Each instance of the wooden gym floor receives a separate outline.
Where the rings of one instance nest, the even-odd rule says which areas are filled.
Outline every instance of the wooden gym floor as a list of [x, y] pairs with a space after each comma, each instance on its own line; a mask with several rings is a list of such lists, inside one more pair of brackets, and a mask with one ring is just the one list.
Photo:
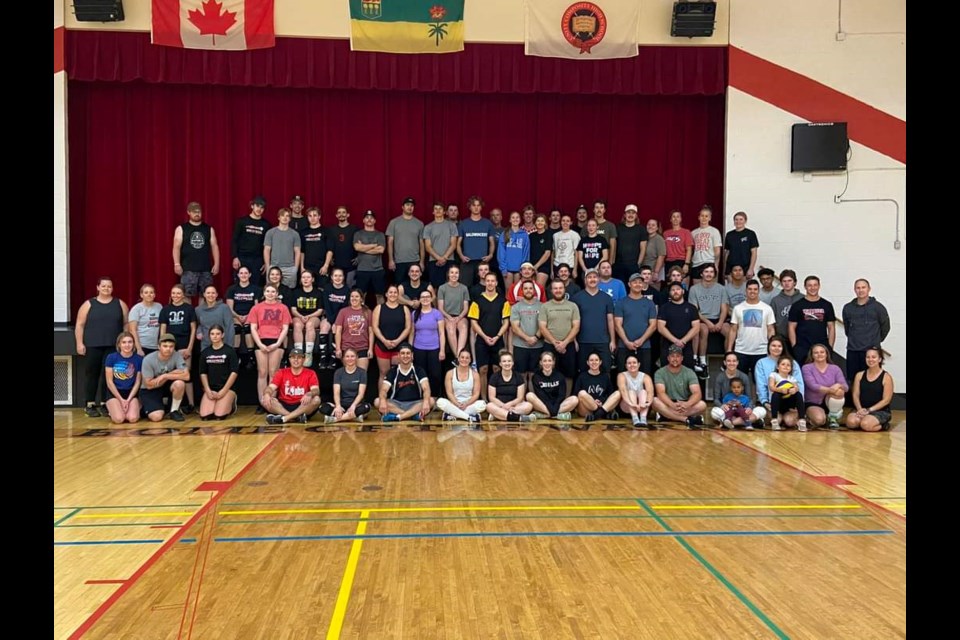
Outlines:
[[484, 425], [478, 431], [457, 423], [383, 425], [269, 427], [248, 407], [224, 422], [146, 423], [112, 429], [108, 419], [88, 419], [80, 410], [54, 411], [54, 631], [57, 638], [217, 639], [372, 638], [812, 638], [835, 637], [886, 638], [906, 636], [906, 418], [897, 412], [891, 432], [697, 431], [673, 428], [647, 432], [609, 423], [578, 424]]

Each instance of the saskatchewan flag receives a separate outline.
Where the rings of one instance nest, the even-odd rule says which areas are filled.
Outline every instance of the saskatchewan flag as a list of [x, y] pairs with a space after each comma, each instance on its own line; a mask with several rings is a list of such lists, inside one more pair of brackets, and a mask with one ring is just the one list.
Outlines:
[[351, 49], [355, 51], [365, 51], [395, 53], [445, 53], [462, 51], [464, 47], [464, 30], [463, 17], [465, 0], [349, 0], [351, 23]]

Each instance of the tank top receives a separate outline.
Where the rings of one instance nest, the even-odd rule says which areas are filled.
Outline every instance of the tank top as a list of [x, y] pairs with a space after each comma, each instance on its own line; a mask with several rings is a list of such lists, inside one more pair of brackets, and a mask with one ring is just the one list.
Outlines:
[[205, 223], [196, 226], [186, 222], [180, 225], [182, 232], [182, 241], [180, 253], [180, 263], [183, 271], [202, 272], [209, 272], [212, 268], [211, 235], [211, 227]]
[[[860, 405], [864, 408], [870, 408], [880, 404], [883, 399], [883, 382], [886, 371], [882, 370], [880, 375], [873, 381], [868, 381], [866, 370], [861, 378], [859, 387]], [[877, 411], [889, 409], [889, 404], [875, 408]]]
[[637, 393], [639, 393], [644, 390], [644, 372], [638, 370], [638, 374], [636, 378], [632, 377], [629, 373], [625, 373], [625, 377], [627, 388]]
[[472, 369], [468, 369], [468, 376], [466, 381], [462, 381], [458, 379], [458, 371], [456, 367], [452, 371], [452, 376], [451, 385], [455, 399], [459, 402], [466, 402], [472, 398], [474, 387], [474, 379]]
[[[386, 339], [391, 340], [397, 339], [403, 331], [406, 325], [406, 321], [404, 313], [405, 309], [399, 305], [395, 308], [391, 308], [386, 304], [381, 304], [379, 315], [379, 330]], [[375, 342], [379, 348], [385, 351], [389, 350], [378, 337]]]
[[108, 303], [100, 302], [94, 297], [89, 300], [90, 306], [84, 327], [83, 336], [84, 345], [88, 347], [114, 347], [118, 336], [123, 329], [123, 313], [119, 299], [115, 297]]

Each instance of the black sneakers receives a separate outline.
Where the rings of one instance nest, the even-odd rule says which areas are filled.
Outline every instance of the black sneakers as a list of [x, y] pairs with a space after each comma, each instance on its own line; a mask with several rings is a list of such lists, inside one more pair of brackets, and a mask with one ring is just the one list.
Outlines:
[[101, 417], [99, 411], [95, 405], [88, 405], [85, 409], [85, 416], [92, 418], [97, 418]]
[[686, 422], [688, 429], [695, 430], [700, 430], [704, 428], [704, 421], [702, 416], [692, 416], [687, 418]]
[[168, 415], [169, 419], [178, 422], [184, 422], [185, 418], [180, 409], [171, 411]]

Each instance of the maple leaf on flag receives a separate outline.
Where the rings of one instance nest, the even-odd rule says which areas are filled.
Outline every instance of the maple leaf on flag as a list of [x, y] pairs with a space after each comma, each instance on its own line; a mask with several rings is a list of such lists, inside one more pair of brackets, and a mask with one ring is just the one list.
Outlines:
[[236, 23], [236, 12], [222, 10], [222, 4], [212, 0], [208, 0], [202, 3], [203, 11], [193, 10], [188, 11], [188, 18], [200, 31], [200, 35], [212, 35], [214, 45], [216, 35], [227, 35], [227, 31]]

